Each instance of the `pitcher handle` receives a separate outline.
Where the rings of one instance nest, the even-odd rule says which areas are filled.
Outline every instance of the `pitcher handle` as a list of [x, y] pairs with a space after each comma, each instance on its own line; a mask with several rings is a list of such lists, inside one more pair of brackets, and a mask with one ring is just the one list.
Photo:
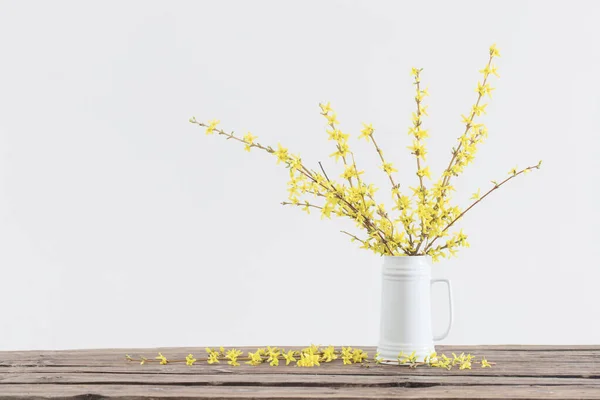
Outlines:
[[452, 326], [453, 320], [453, 306], [452, 293], [451, 284], [448, 279], [431, 279], [431, 285], [437, 282], [441, 282], [446, 284], [448, 289], [449, 307], [449, 322], [447, 328], [444, 333], [438, 336], [434, 336], [432, 340], [438, 341], [443, 339], [447, 337]]

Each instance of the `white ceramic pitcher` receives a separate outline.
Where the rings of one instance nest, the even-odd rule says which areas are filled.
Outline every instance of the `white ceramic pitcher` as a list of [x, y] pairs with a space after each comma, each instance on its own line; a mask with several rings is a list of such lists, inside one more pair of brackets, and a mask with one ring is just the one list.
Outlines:
[[[451, 285], [449, 279], [431, 279], [431, 264], [429, 256], [384, 256], [382, 272], [382, 289], [380, 323], [380, 338], [377, 350], [382, 358], [391, 363], [397, 363], [398, 355], [401, 351], [409, 356], [414, 350], [419, 361], [434, 351], [434, 341], [441, 340], [447, 336], [450, 330], [453, 318]], [[431, 318], [431, 285], [437, 282], [441, 282], [447, 284], [449, 302], [450, 316], [448, 326], [444, 333], [438, 336], [433, 336]]]

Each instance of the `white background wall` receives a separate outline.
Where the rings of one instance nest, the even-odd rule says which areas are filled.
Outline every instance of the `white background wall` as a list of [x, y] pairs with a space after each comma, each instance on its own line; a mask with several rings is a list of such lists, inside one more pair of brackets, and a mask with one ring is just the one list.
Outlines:
[[[430, 166], [438, 174], [448, 161], [450, 148], [461, 131], [460, 114], [468, 111], [476, 96], [474, 89], [491, 43], [497, 43], [503, 56], [497, 61], [501, 76], [484, 120], [491, 132], [474, 165], [456, 182], [458, 203], [463, 207], [472, 192], [505, 175], [516, 163], [522, 167], [544, 160], [543, 169], [511, 183], [468, 214], [462, 224], [473, 245], [457, 258], [435, 265], [435, 275], [451, 277], [455, 290], [455, 325], [445, 344], [516, 343], [579, 344], [600, 342], [599, 281], [600, 87], [600, 3], [596, 1], [435, 2], [249, 1], [159, 2], [54, 2], [0, 1], [0, 349], [226, 345], [377, 344], [381, 259], [357, 247], [337, 231], [349, 225], [341, 220], [324, 221], [278, 204], [286, 198], [287, 172], [265, 153], [245, 153], [239, 145], [205, 133], [187, 122], [189, 117], [221, 119], [224, 128], [242, 133], [250, 129], [264, 144], [282, 142], [313, 166], [321, 159], [333, 175], [332, 146], [327, 140], [317, 103], [331, 100], [344, 129], [357, 137], [361, 121], [374, 123], [381, 146], [406, 172], [399, 177], [404, 185], [414, 184], [413, 160], [406, 149], [412, 104], [411, 66], [424, 67], [423, 83], [430, 88]], [[389, 189], [370, 146], [352, 141], [359, 161], [384, 195]], [[434, 295], [435, 328], [442, 329], [446, 316], [443, 291]]]

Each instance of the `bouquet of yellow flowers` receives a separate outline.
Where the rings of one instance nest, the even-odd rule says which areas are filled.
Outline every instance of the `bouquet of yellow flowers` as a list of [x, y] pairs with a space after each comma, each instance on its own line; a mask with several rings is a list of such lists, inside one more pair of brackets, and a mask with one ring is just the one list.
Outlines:
[[189, 121], [205, 128], [208, 135], [216, 133], [244, 144], [246, 152], [256, 148], [276, 156], [277, 164], [282, 163], [289, 171], [290, 179], [288, 183], [289, 199], [281, 204], [297, 206], [309, 213], [311, 209], [317, 209], [325, 219], [333, 215], [349, 218], [366, 231], [362, 237], [342, 230], [353, 241], [359, 242], [362, 248], [371, 250], [380, 255], [393, 256], [408, 256], [429, 255], [435, 263], [440, 257], [455, 256], [459, 247], [468, 247], [467, 237], [462, 230], [450, 232], [450, 228], [472, 208], [493, 192], [515, 177], [540, 168], [541, 163], [519, 170], [513, 167], [505, 179], [492, 182], [491, 188], [483, 194], [478, 190], [471, 198], [474, 202], [464, 209], [450, 204], [453, 189], [452, 179], [462, 173], [465, 167], [474, 160], [478, 145], [484, 141], [488, 134], [486, 126], [475, 119], [485, 113], [486, 105], [483, 99], [490, 97], [494, 89], [489, 82], [492, 75], [498, 77], [497, 68], [492, 61], [501, 55], [494, 44], [489, 49], [489, 60], [480, 72], [483, 76], [476, 89], [477, 99], [469, 112], [462, 117], [465, 128], [456, 146], [452, 148], [450, 162], [434, 184], [429, 167], [425, 165], [427, 151], [424, 140], [430, 135], [423, 125], [423, 119], [427, 115], [427, 106], [422, 103], [429, 92], [421, 87], [421, 69], [412, 68], [411, 74], [414, 78], [416, 110], [412, 114], [412, 124], [407, 131], [413, 138], [412, 145], [408, 147], [416, 162], [417, 187], [410, 187], [410, 196], [403, 192], [394, 178], [395, 167], [385, 157], [375, 138], [375, 130], [371, 124], [364, 124], [358, 139], [364, 139], [373, 144], [381, 162], [380, 167], [388, 177], [391, 187], [394, 216], [386, 210], [384, 204], [375, 200], [376, 186], [365, 182], [361, 177], [364, 172], [357, 167], [354, 155], [348, 144], [349, 135], [340, 130], [336, 114], [329, 103], [319, 104], [322, 116], [327, 120], [329, 140], [334, 142], [336, 151], [330, 155], [338, 162], [342, 161], [344, 168], [340, 182], [330, 178], [320, 163], [320, 172], [306, 167], [299, 155], [293, 154], [280, 144], [275, 148], [256, 142], [257, 137], [249, 132], [240, 137], [218, 128], [219, 121], [199, 122], [193, 116]]

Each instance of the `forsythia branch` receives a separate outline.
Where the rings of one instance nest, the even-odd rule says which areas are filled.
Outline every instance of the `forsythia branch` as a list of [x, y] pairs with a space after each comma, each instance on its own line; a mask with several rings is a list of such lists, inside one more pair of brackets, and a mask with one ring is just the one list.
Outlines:
[[[306, 168], [299, 155], [291, 154], [288, 149], [278, 143], [277, 148], [261, 145], [250, 132], [241, 137], [218, 128], [219, 121], [198, 122], [193, 116], [190, 122], [205, 128], [207, 135], [216, 134], [243, 144], [246, 151], [258, 149], [273, 155], [276, 159], [277, 164], [282, 164], [289, 170], [288, 199], [282, 205], [294, 205], [309, 213], [313, 210], [320, 212], [322, 218], [328, 218], [332, 215], [349, 218], [355, 222], [358, 227], [366, 230], [366, 237], [362, 240], [352, 233], [341, 231], [355, 241], [360, 241], [362, 247], [381, 255], [393, 256], [406, 255], [410, 256], [423, 255], [431, 256], [434, 262], [443, 257], [455, 255], [459, 247], [469, 247], [467, 236], [462, 231], [450, 233], [449, 229], [471, 209], [495, 190], [517, 176], [539, 168], [541, 163], [519, 171], [512, 169], [509, 177], [481, 196], [479, 190], [471, 197], [475, 201], [464, 210], [450, 203], [453, 188], [450, 184], [452, 177], [458, 176], [473, 160], [478, 147], [488, 135], [487, 127], [474, 119], [486, 113], [487, 104], [481, 104], [485, 96], [491, 97], [493, 89], [488, 81], [491, 75], [498, 76], [496, 66], [491, 62], [501, 54], [493, 44], [489, 49], [489, 57], [484, 69], [480, 70], [483, 75], [482, 81], [477, 83], [477, 99], [470, 112], [463, 116], [465, 129], [454, 148], [448, 166], [434, 184], [426, 185], [424, 178], [432, 179], [429, 167], [424, 165], [427, 152], [424, 141], [429, 135], [422, 125], [423, 116], [428, 115], [423, 100], [429, 94], [427, 89], [421, 89], [421, 69], [413, 68], [410, 74], [414, 77], [416, 110], [412, 115], [412, 125], [407, 132], [413, 137], [412, 146], [407, 147], [415, 157], [418, 181], [418, 187], [409, 187], [413, 192], [411, 197], [400, 192], [400, 185], [394, 180], [393, 173], [398, 171], [385, 157], [375, 138], [373, 124], [364, 124], [359, 137], [372, 143], [392, 187], [393, 210], [399, 211], [396, 216], [390, 216], [384, 204], [375, 201], [376, 186], [365, 182], [363, 178], [364, 171], [359, 170], [348, 142], [349, 134], [342, 132], [336, 114], [329, 103], [319, 103], [320, 113], [327, 121], [328, 139], [334, 142], [336, 151], [330, 155], [337, 163], [341, 157], [343, 170], [338, 181], [326, 173], [323, 164], [319, 162], [320, 172]], [[319, 206], [310, 201], [303, 196], [311, 196], [319, 199]], [[444, 237], [445, 243], [435, 244]]]

